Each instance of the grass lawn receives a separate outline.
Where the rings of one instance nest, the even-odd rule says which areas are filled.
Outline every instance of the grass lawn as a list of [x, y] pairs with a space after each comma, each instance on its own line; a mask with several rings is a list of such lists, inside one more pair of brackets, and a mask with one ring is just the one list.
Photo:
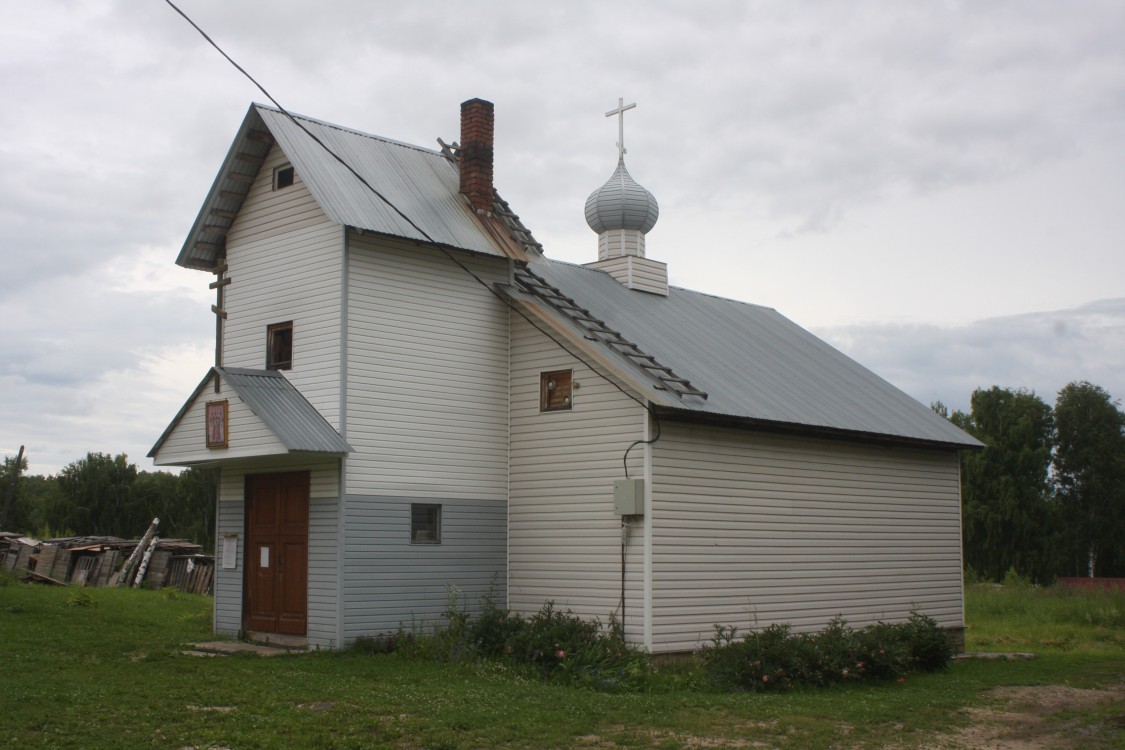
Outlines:
[[[211, 598], [149, 591], [44, 587], [10, 583], [0, 586], [0, 742], [12, 748], [555, 748], [680, 748], [719, 747], [846, 748], [917, 747], [933, 744], [936, 732], [952, 732], [972, 719], [963, 709], [990, 702], [988, 690], [1002, 686], [1043, 685], [1100, 688], [1125, 684], [1125, 594], [1085, 593], [1070, 596], [1052, 591], [972, 589], [968, 592], [968, 649], [1032, 651], [1040, 657], [1030, 661], [957, 661], [948, 672], [910, 677], [904, 683], [858, 684], [784, 694], [723, 694], [708, 689], [690, 667], [665, 670], [646, 693], [623, 694], [546, 684], [488, 664], [438, 664], [390, 655], [322, 652], [265, 659], [249, 655], [203, 658], [182, 655], [183, 643], [209, 639]], [[1051, 718], [1083, 731], [1081, 747], [1125, 747], [1121, 703]]]

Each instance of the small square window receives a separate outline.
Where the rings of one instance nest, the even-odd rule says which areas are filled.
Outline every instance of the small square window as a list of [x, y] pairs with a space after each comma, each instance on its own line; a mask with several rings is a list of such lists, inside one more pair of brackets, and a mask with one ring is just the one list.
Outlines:
[[572, 405], [572, 370], [561, 370], [541, 373], [540, 392], [540, 411], [547, 411], [570, 410]]
[[423, 504], [411, 503], [411, 543], [424, 544], [441, 544], [441, 512], [442, 506], [438, 504]]
[[293, 185], [295, 180], [295, 169], [290, 165], [275, 168], [273, 176], [273, 189], [276, 190], [282, 189]]
[[292, 368], [293, 340], [293, 325], [292, 321], [267, 326], [267, 360], [266, 365], [267, 369], [280, 370], [287, 370]]

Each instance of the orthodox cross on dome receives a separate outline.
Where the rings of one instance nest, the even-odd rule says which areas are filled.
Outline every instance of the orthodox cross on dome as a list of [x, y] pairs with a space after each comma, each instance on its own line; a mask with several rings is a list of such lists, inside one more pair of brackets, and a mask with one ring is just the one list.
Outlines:
[[619, 152], [619, 160], [623, 160], [623, 157], [626, 152], [623, 136], [623, 118], [624, 112], [637, 106], [635, 102], [627, 105], [623, 103], [623, 98], [619, 98], [618, 105], [616, 108], [605, 113], [606, 117], [618, 116], [619, 120], [619, 137], [617, 145]]

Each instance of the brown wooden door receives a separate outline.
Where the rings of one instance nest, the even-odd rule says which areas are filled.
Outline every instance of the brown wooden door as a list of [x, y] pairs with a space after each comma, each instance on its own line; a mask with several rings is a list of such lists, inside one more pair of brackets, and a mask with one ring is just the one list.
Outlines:
[[297, 635], [307, 635], [307, 596], [309, 472], [279, 474], [254, 475], [247, 477], [247, 530], [244, 629], [250, 631]]

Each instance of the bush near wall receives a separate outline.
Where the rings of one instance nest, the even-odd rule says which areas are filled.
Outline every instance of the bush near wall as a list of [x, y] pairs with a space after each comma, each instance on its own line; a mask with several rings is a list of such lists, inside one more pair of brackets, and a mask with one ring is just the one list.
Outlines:
[[899, 624], [877, 623], [858, 630], [849, 628], [843, 618], [835, 617], [824, 630], [816, 633], [793, 633], [788, 625], [773, 625], [736, 639], [736, 627], [717, 626], [711, 645], [703, 649], [701, 656], [708, 679], [724, 689], [763, 691], [788, 689], [800, 686], [822, 686], [849, 681], [901, 679], [908, 673], [938, 671], [946, 668], [953, 656], [953, 646], [948, 634], [930, 617], [913, 611], [908, 622]]
[[550, 600], [535, 614], [526, 616], [497, 605], [491, 595], [485, 597], [476, 616], [469, 614], [452, 591], [443, 622], [430, 629], [401, 629], [396, 635], [380, 638], [359, 638], [353, 646], [354, 650], [376, 653], [394, 651], [411, 658], [424, 658], [444, 662], [453, 662], [480, 659], [505, 664], [516, 669], [528, 671], [546, 680], [571, 684], [584, 684], [604, 690], [634, 690], [643, 686], [653, 671], [648, 654], [625, 642], [619, 626], [612, 617], [606, 628], [599, 621], [583, 619], [569, 610], [559, 611]]

